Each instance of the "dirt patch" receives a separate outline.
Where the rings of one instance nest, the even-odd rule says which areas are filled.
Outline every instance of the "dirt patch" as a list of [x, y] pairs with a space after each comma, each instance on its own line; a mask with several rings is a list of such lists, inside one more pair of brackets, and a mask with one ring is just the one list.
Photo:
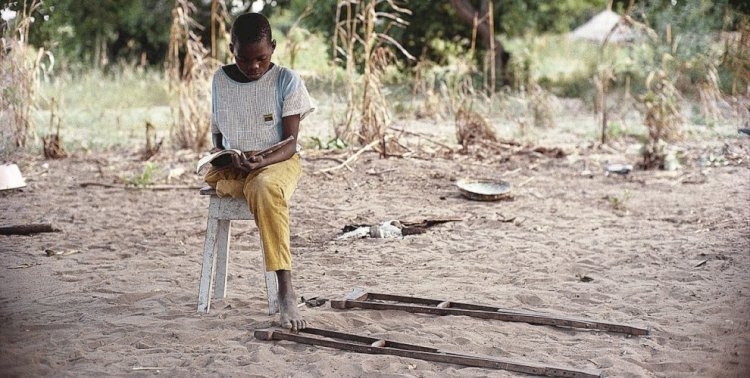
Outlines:
[[[381, 160], [375, 152], [364, 153], [346, 169], [317, 173], [338, 164], [352, 153], [304, 151], [304, 176], [293, 198], [292, 217], [295, 286], [300, 297], [339, 298], [356, 287], [372, 291], [554, 313], [652, 327], [650, 337], [636, 337], [462, 317], [418, 315], [391, 311], [335, 310], [326, 305], [302, 310], [315, 326], [442, 349], [597, 370], [616, 377], [666, 376], [745, 377], [750, 368], [750, 140], [743, 138], [717, 139], [683, 144], [684, 164], [678, 172], [636, 170], [625, 176], [605, 173], [605, 163], [633, 159], [627, 144], [606, 148], [560, 145], [566, 153], [557, 157], [524, 149], [505, 155], [479, 149], [470, 155], [447, 153], [438, 145], [414, 135], [406, 142], [412, 153]], [[257, 228], [250, 222], [234, 222], [232, 231], [228, 298], [215, 302], [207, 316], [195, 313], [208, 200], [189, 186], [200, 186], [200, 178], [192, 173], [197, 156], [189, 152], [160, 153], [151, 160], [164, 172], [172, 172], [169, 190], [123, 189], [121, 177], [143, 174], [139, 151], [74, 154], [65, 159], [46, 161], [26, 155], [17, 160], [29, 185], [22, 190], [0, 192], [0, 224], [52, 223], [63, 232], [20, 236], [0, 236], [0, 310], [2, 354], [0, 368], [4, 375], [153, 375], [156, 371], [175, 376], [219, 375], [300, 376], [514, 376], [510, 373], [394, 357], [372, 356], [285, 342], [266, 342], [253, 339], [253, 330], [273, 326], [275, 319], [267, 315]], [[430, 227], [427, 232], [398, 238], [336, 240], [345, 225], [428, 219], [462, 219]], [[454, 184], [460, 178], [498, 178], [513, 184], [511, 201], [473, 202], [462, 196]], [[449, 145], [451, 132], [429, 136]], [[80, 187], [81, 181], [112, 185]], [[539, 140], [547, 149], [559, 146]], [[63, 251], [50, 257], [45, 250]]]

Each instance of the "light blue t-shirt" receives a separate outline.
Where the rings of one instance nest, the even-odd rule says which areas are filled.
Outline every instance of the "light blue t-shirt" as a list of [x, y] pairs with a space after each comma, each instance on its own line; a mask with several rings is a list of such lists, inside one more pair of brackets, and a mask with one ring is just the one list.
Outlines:
[[214, 73], [212, 85], [212, 133], [220, 132], [223, 137], [223, 147], [245, 151], [257, 151], [268, 147], [282, 140], [282, 117], [299, 114], [302, 120], [314, 110], [309, 94], [300, 75], [289, 69], [275, 65], [257, 81], [244, 83], [233, 80], [220, 68]]

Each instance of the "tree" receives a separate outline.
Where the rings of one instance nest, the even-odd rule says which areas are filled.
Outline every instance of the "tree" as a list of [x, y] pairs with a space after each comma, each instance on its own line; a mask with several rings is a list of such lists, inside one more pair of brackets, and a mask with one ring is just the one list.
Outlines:
[[497, 82], [497, 78], [506, 77], [504, 67], [509, 59], [509, 55], [503, 47], [502, 43], [496, 39], [494, 24], [494, 12], [492, 12], [492, 4], [487, 0], [482, 0], [480, 9], [476, 9], [469, 0], [449, 0], [459, 18], [464, 22], [475, 28], [479, 39], [482, 43], [488, 54], [495, 54], [491, 61], [494, 62], [494, 69], [492, 72], [493, 79]]
[[[35, 14], [35, 24], [31, 29], [29, 39], [33, 45], [42, 46], [54, 52], [57, 57], [69, 59], [57, 59], [61, 63], [78, 61], [99, 66], [121, 59], [134, 61], [144, 59], [147, 64], [163, 64], [167, 48], [172, 15], [171, 10], [173, 1], [157, 0], [56, 0], [45, 1]], [[199, 12], [197, 16], [200, 23], [207, 24], [210, 16], [210, 2], [196, 1]], [[12, 9], [23, 5], [21, 0], [8, 5]]]

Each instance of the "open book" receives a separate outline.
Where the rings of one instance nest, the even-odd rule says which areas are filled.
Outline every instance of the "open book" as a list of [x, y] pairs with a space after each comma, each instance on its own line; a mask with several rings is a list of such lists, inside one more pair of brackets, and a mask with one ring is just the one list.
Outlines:
[[197, 162], [196, 173], [200, 173], [204, 167], [221, 156], [230, 155], [238, 155], [243, 154], [247, 157], [256, 156], [265, 156], [296, 140], [292, 135], [286, 139], [267, 148], [256, 152], [244, 152], [237, 149], [224, 149], [210, 154], [203, 157]]

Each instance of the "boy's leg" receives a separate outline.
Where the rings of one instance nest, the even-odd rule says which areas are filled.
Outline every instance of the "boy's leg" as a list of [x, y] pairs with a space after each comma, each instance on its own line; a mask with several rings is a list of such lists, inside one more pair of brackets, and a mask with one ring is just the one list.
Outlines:
[[204, 181], [210, 186], [216, 190], [218, 197], [223, 198], [227, 197], [238, 198], [243, 198], [243, 189], [245, 177], [245, 173], [235, 169], [229, 165], [225, 167], [211, 167], [204, 177]]
[[288, 202], [297, 186], [301, 173], [301, 164], [298, 154], [288, 160], [275, 164], [249, 174], [245, 181], [244, 193], [257, 224], [263, 246], [267, 271], [276, 271], [279, 284], [279, 297], [282, 326], [297, 330], [305, 327], [305, 322], [300, 316], [296, 306], [296, 296], [293, 289], [291, 275], [292, 263], [291, 258]]
[[301, 167], [298, 155], [294, 155], [289, 160], [265, 167], [258, 171], [250, 173], [245, 180], [244, 193], [250, 209], [253, 214], [258, 227], [265, 254], [267, 271], [292, 270], [290, 246], [289, 213], [288, 202], [295, 190], [301, 174]]
[[306, 320], [300, 315], [296, 305], [296, 295], [293, 289], [292, 280], [292, 274], [291, 270], [276, 270], [278, 280], [279, 292], [280, 322], [283, 327], [288, 327], [293, 331], [297, 331], [306, 328], [307, 324]]

